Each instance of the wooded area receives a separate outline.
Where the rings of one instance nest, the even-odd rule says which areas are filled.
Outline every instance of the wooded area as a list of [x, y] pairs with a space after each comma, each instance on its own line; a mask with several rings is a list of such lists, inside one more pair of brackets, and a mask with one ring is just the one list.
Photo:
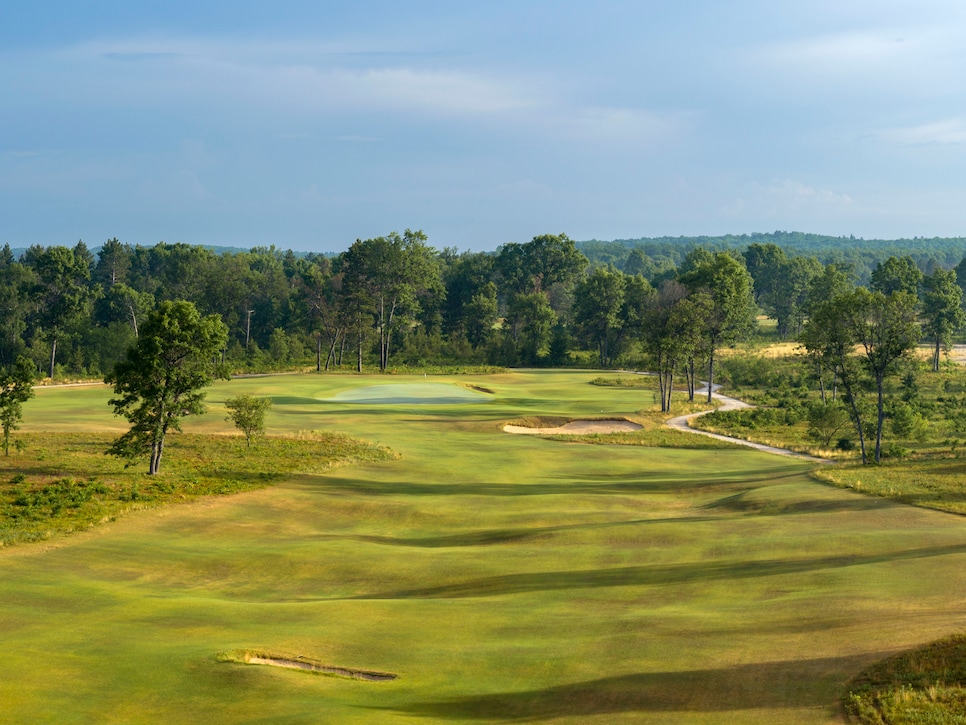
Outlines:
[[[949, 255], [948, 244], [937, 245], [926, 270], [911, 255], [889, 256], [874, 264], [862, 287], [855, 266], [788, 252], [777, 244], [754, 242], [739, 250], [691, 246], [674, 267], [649, 257], [642, 247], [612, 243], [608, 250], [626, 249], [621, 268], [588, 259], [566, 235], [544, 235], [522, 244], [505, 244], [493, 253], [435, 250], [422, 232], [408, 230], [357, 242], [335, 257], [264, 248], [223, 253], [179, 243], [132, 247], [112, 238], [93, 254], [82, 241], [72, 248], [32, 246], [16, 259], [8, 246], [0, 251], [0, 363], [7, 371], [30, 364], [48, 377], [104, 377], [116, 383], [119, 366], [131, 365], [128, 350], [145, 348], [144, 329], [167, 304], [191, 303], [195, 314], [218, 322], [226, 331], [211, 353], [224, 370], [257, 371], [298, 367], [387, 371], [409, 366], [627, 366], [658, 373], [662, 410], [669, 410], [676, 381], [693, 401], [700, 379], [714, 383], [721, 349], [756, 334], [760, 313], [775, 320], [774, 337], [802, 342], [809, 379], [824, 403], [845, 404], [856, 433], [863, 460], [880, 458], [888, 376], [923, 338], [932, 346], [932, 369], [938, 371], [943, 352], [964, 325], [963, 290], [966, 263], [948, 270], [935, 255]], [[866, 392], [875, 399], [875, 414], [861, 410]]]

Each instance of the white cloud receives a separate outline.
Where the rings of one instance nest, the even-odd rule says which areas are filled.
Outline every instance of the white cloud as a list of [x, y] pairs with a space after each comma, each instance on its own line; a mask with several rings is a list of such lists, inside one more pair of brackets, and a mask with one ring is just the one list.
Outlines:
[[562, 109], [560, 115], [554, 117], [554, 124], [559, 127], [564, 136], [576, 141], [593, 142], [623, 146], [647, 147], [665, 143], [689, 129], [693, 124], [693, 117], [689, 114], [670, 112], [659, 112], [643, 109], [588, 107], [569, 114]]
[[740, 54], [742, 70], [754, 78], [764, 77], [801, 101], [807, 100], [806, 92], [821, 95], [845, 90], [851, 96], [874, 97], [877, 101], [924, 96], [947, 97], [963, 88], [963, 78], [959, 70], [966, 61], [966, 48], [961, 41], [961, 23], [930, 25], [909, 24], [884, 27], [869, 24], [859, 29], [833, 32], [789, 39], [748, 49]]
[[[228, 97], [243, 103], [281, 102], [288, 111], [398, 111], [423, 115], [458, 115], [497, 114], [533, 107], [541, 95], [539, 85], [524, 77], [488, 74], [473, 70], [417, 66], [413, 63], [400, 64], [400, 59], [411, 62], [416, 53], [382, 54], [355, 53], [346, 45], [301, 43], [279, 44], [257, 41], [214, 41], [187, 39], [132, 39], [62, 48], [45, 56], [41, 65], [49, 70], [44, 85], [61, 78], [61, 92], [70, 94], [78, 80], [87, 91], [144, 103], [191, 99], [211, 102]], [[20, 64], [37, 68], [37, 62]]]
[[777, 179], [767, 183], [754, 182], [748, 185], [739, 196], [727, 204], [723, 210], [725, 215], [734, 217], [753, 216], [758, 218], [769, 217], [796, 217], [804, 212], [820, 214], [832, 211], [839, 212], [853, 206], [853, 200], [849, 195], [831, 190], [812, 187], [800, 181], [791, 179]]
[[878, 132], [873, 136], [888, 143], [909, 146], [934, 145], [959, 145], [966, 144], [966, 120], [953, 118], [909, 127], [888, 129]]

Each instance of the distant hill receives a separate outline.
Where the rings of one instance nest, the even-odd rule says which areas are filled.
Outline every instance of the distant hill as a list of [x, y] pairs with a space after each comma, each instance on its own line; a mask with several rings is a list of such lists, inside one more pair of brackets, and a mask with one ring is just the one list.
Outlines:
[[610, 264], [622, 270], [632, 250], [638, 249], [656, 264], [656, 268], [677, 267], [688, 253], [696, 247], [702, 247], [712, 251], [736, 250], [740, 252], [752, 244], [774, 244], [780, 247], [790, 256], [814, 256], [824, 264], [833, 263], [852, 266], [861, 281], [865, 280], [877, 264], [891, 256], [911, 256], [923, 271], [929, 272], [938, 267], [953, 268], [966, 256], [966, 237], [942, 238], [921, 238], [888, 240], [839, 237], [798, 232], [775, 231], [771, 233], [713, 236], [671, 237], [623, 239], [609, 241], [593, 240], [576, 242], [576, 247], [595, 264]]
[[[204, 245], [189, 245], [192, 246], [199, 246], [219, 255], [230, 254], [248, 253], [255, 249], [267, 249], [267, 247], [254, 247], [250, 248], [230, 246]], [[28, 247], [11, 247], [11, 251], [15, 259], [18, 259], [27, 251]], [[101, 245], [89, 248], [91, 253], [96, 255], [101, 250]], [[300, 251], [291, 252], [297, 257], [304, 257], [311, 253]], [[281, 249], [281, 253], [285, 253], [289, 250]], [[155, 246], [153, 245], [140, 245], [143, 246]], [[331, 256], [327, 254], [325, 256]]]

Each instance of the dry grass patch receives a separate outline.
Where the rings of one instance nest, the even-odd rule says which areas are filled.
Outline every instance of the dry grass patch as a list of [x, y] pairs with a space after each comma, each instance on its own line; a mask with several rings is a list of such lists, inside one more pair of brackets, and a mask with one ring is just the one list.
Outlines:
[[966, 635], [955, 635], [914, 650], [896, 655], [873, 665], [850, 682], [847, 693], [843, 700], [851, 722], [872, 725], [890, 724], [901, 725], [913, 725], [966, 723]]

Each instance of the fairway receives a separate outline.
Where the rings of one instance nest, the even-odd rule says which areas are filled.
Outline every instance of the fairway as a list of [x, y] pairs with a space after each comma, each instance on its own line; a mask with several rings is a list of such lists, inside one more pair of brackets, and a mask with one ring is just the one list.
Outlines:
[[[235, 434], [223, 411], [225, 399], [244, 393], [272, 398], [267, 432], [342, 431], [390, 447], [400, 459], [292, 478], [268, 489], [138, 513], [86, 533], [0, 552], [0, 722], [117, 723], [293, 723], [534, 722], [573, 723], [840, 723], [839, 696], [847, 680], [876, 659], [966, 628], [966, 523], [962, 518], [854, 494], [811, 481], [806, 462], [746, 450], [590, 445], [503, 433], [505, 422], [525, 416], [620, 417], [653, 407], [650, 391], [590, 385], [594, 372], [521, 371], [502, 375], [435, 377], [316, 375], [245, 378], [212, 386], [207, 416], [185, 422], [185, 432]], [[124, 430], [108, 409], [108, 387], [42, 390], [25, 407], [24, 430]], [[328, 676], [297, 669], [224, 661], [224, 655], [246, 650], [304, 658], [340, 669], [396, 675], [396, 680], [374, 681]]]

